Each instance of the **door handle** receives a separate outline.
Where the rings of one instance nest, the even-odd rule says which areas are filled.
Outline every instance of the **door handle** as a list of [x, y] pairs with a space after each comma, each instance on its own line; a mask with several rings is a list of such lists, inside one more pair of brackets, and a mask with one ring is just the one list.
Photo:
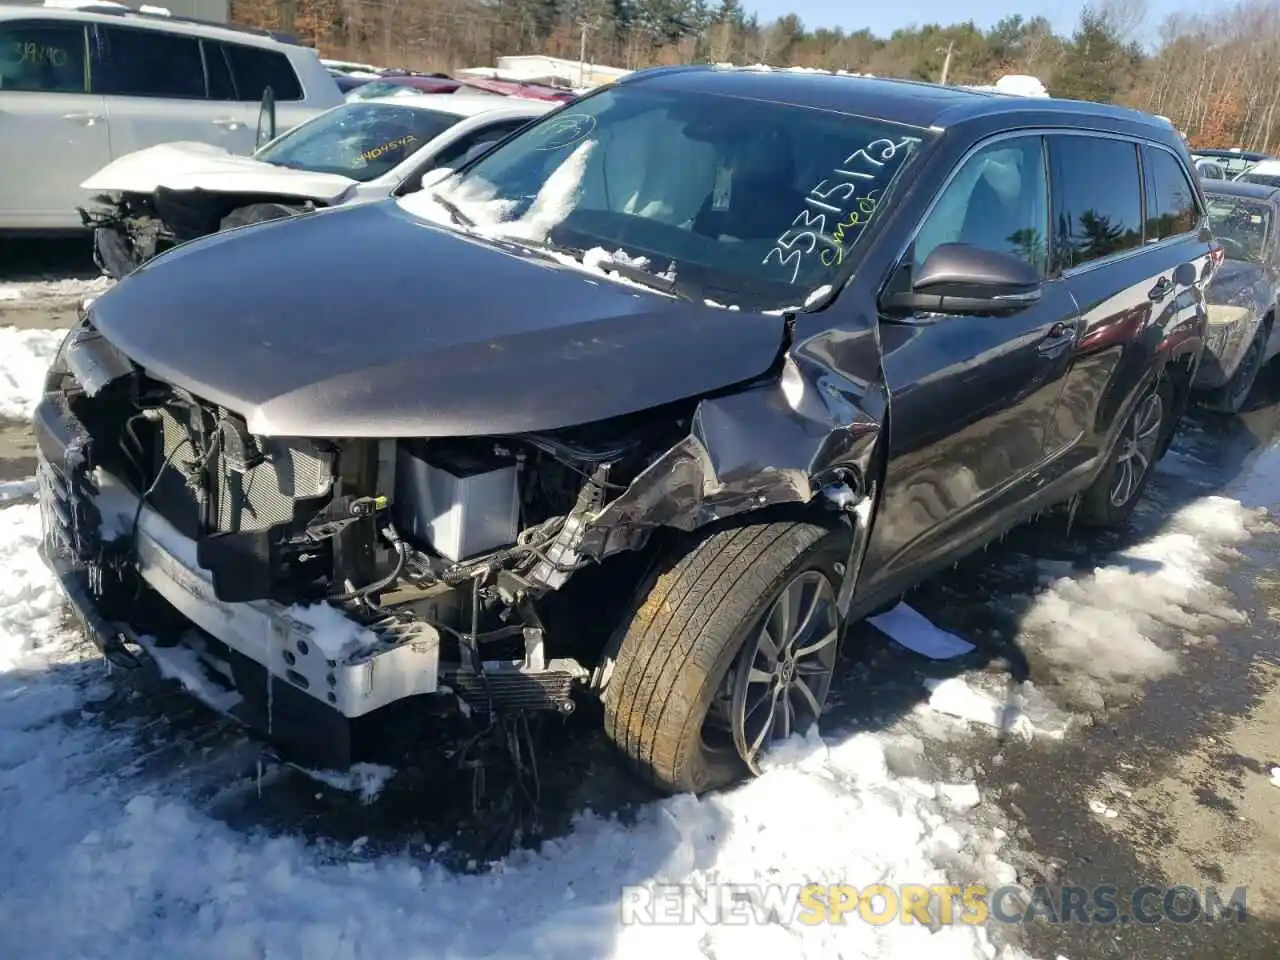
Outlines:
[[1174, 283], [1166, 276], [1162, 276], [1148, 292], [1148, 296], [1150, 300], [1158, 302], [1168, 296], [1174, 290]]
[[234, 118], [217, 118], [212, 121], [213, 124], [222, 128], [230, 130], [238, 130], [248, 125], [241, 120]]
[[92, 126], [98, 122], [104, 120], [103, 116], [87, 112], [73, 112], [62, 115], [65, 120], [79, 123], [85, 126]]
[[1059, 321], [1053, 324], [1049, 331], [1036, 349], [1041, 355], [1049, 357], [1056, 357], [1068, 348], [1076, 339], [1077, 329], [1074, 325]]

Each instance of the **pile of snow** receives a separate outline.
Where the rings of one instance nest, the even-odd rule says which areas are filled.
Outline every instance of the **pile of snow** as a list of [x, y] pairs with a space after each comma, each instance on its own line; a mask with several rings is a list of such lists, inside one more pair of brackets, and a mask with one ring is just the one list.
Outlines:
[[1208, 495], [1176, 512], [1156, 537], [1116, 554], [1108, 563], [1082, 575], [1042, 563], [1047, 589], [1038, 595], [1024, 617], [1018, 643], [1032, 658], [1041, 657], [1076, 704], [1094, 709], [1129, 693], [1135, 686], [1178, 670], [1178, 652], [1188, 644], [1204, 642], [1222, 627], [1245, 622], [1246, 614], [1234, 607], [1232, 594], [1211, 580], [1238, 556], [1236, 547], [1251, 536], [1250, 526], [1264, 518], [1266, 510], [1249, 510], [1233, 499]]
[[23, 419], [30, 417], [41, 394], [46, 373], [58, 348], [66, 335], [66, 330], [30, 330], [0, 326], [0, 418]]
[[66, 279], [49, 281], [0, 283], [0, 303], [13, 302], [47, 301], [57, 299], [76, 300], [84, 297], [100, 295], [113, 286], [115, 281], [109, 277], [101, 276], [90, 280]]

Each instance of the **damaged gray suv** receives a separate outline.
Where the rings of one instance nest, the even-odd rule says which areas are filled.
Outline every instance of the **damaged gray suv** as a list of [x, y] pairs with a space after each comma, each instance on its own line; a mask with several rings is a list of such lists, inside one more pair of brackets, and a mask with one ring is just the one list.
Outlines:
[[642, 72], [569, 104], [409, 196], [229, 231], [173, 248], [90, 305], [54, 360], [36, 416], [46, 554], [94, 641], [113, 662], [180, 661], [189, 688], [264, 733], [285, 756], [332, 768], [355, 760], [394, 704], [399, 725], [429, 724], [449, 710], [473, 718], [559, 712], [598, 697], [607, 735], [651, 782], [669, 791], [714, 789], [758, 769], [763, 749], [818, 719], [832, 681], [843, 628], [1036, 512], [1067, 502], [1081, 522], [1123, 523], [1183, 412], [1204, 341], [1204, 293], [1217, 259], [1186, 149], [1171, 128], [1139, 113], [1082, 103], [1011, 98], [908, 82], [711, 68]]

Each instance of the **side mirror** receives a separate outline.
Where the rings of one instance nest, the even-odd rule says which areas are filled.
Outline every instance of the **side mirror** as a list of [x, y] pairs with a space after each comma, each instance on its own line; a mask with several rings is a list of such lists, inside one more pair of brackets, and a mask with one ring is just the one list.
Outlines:
[[276, 110], [274, 90], [268, 85], [264, 91], [258, 118], [255, 147], [259, 148], [276, 138]]
[[987, 250], [961, 243], [941, 244], [930, 253], [913, 278], [910, 291], [886, 293], [880, 301], [881, 310], [890, 316], [919, 312], [962, 314], [1011, 314], [1030, 306], [1040, 299], [1042, 279], [1037, 269], [1027, 261], [1013, 255]]

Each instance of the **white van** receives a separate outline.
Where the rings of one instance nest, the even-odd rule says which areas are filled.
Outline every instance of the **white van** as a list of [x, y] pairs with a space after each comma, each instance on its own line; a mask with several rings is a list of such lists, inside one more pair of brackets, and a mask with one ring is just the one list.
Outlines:
[[248, 155], [255, 148], [259, 107], [267, 86], [274, 92], [279, 128], [283, 131], [343, 101], [341, 93], [314, 50], [269, 32], [192, 20], [156, 12], [139, 12], [112, 5], [0, 5], [0, 231], [55, 231], [83, 228], [79, 210], [91, 197], [78, 185], [113, 159], [167, 141], [200, 141]]

